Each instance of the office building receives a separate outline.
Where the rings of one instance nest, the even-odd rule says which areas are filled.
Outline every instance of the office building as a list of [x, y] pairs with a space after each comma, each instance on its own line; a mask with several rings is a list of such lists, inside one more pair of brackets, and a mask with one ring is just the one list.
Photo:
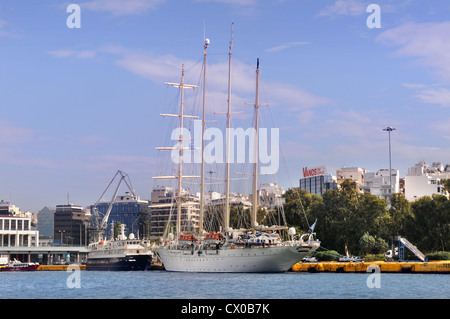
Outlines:
[[[149, 201], [147, 200], [140, 199], [140, 197], [129, 192], [124, 193], [126, 194], [116, 196], [108, 219], [106, 233], [106, 238], [112, 238], [113, 236], [112, 231], [113, 227], [116, 223], [120, 223], [125, 226], [125, 235], [128, 236], [132, 233], [136, 238], [145, 238], [149, 236], [148, 219], [150, 214]], [[105, 215], [110, 205], [110, 201], [100, 201], [96, 206], [98, 211], [102, 217]], [[92, 212], [95, 205], [91, 205], [88, 209]]]
[[82, 206], [71, 204], [67, 204], [63, 205], [57, 205], [54, 215], [54, 242], [67, 245], [86, 245], [87, 234], [86, 233], [86, 227], [88, 218]]
[[334, 190], [337, 186], [337, 182], [336, 177], [331, 174], [327, 174], [324, 166], [309, 168], [305, 166], [302, 170], [303, 176], [299, 182], [300, 189], [306, 190], [312, 194], [322, 195], [328, 190]]

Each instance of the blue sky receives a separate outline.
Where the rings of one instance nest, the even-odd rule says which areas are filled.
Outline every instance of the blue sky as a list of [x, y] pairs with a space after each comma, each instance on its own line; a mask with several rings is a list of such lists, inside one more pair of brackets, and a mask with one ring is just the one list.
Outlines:
[[[254, 101], [256, 57], [261, 61], [261, 103], [270, 104], [270, 110], [260, 116], [280, 129], [281, 160], [278, 181], [285, 188], [297, 186], [302, 167], [324, 165], [330, 173], [343, 166], [360, 166], [372, 171], [389, 166], [387, 133], [381, 130], [389, 125], [397, 129], [392, 135], [392, 165], [404, 176], [409, 168], [419, 161], [450, 163], [450, 40], [450, 3], [445, 1], [393, 0], [373, 1], [343, 0], [315, 1], [281, 0], [148, 0], [12, 1], [0, 0], [0, 199], [10, 200], [24, 210], [38, 211], [43, 207], [66, 203], [68, 193], [71, 201], [84, 206], [95, 203], [118, 169], [127, 172], [138, 195], [148, 199], [154, 183], [152, 177], [161, 172], [161, 157], [154, 148], [170, 141], [170, 120], [162, 119], [158, 114], [176, 107], [176, 90], [165, 86], [164, 81], [180, 81], [181, 64], [186, 64], [186, 82], [199, 85], [203, 47], [204, 29], [212, 44], [208, 47], [207, 86], [208, 117], [221, 126], [224, 117], [213, 113], [226, 111], [226, 84], [231, 22], [234, 22], [232, 91], [233, 111], [245, 111], [233, 119], [236, 126], [251, 125], [251, 106], [244, 103]], [[66, 8], [72, 2], [81, 7], [81, 28], [68, 29]], [[379, 4], [381, 11], [381, 28], [368, 28], [366, 7], [372, 3]], [[197, 91], [186, 98], [193, 114], [201, 109], [201, 98]]]

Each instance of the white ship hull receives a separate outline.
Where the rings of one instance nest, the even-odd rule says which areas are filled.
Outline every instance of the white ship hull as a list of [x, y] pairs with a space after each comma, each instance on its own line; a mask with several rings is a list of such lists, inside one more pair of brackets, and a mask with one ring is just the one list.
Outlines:
[[189, 272], [214, 272], [267, 273], [286, 272], [299, 261], [316, 250], [320, 244], [312, 244], [304, 245], [281, 246], [242, 248], [231, 249], [230, 247], [218, 249], [204, 250], [199, 254], [199, 250], [169, 248], [170, 246], [160, 248], [156, 250], [161, 259], [165, 269], [168, 271]]

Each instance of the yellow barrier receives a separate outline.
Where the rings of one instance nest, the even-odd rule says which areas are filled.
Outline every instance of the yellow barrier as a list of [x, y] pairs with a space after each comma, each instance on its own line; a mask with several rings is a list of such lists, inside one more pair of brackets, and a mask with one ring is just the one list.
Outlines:
[[297, 263], [290, 269], [294, 272], [321, 272], [354, 273], [367, 272], [368, 267], [375, 265], [379, 267], [380, 272], [403, 273], [450, 273], [450, 261], [413, 262], [389, 262], [378, 261], [374, 262], [329, 262], [307, 263]]
[[[37, 270], [42, 271], [66, 271], [69, 265], [40, 265]], [[80, 270], [84, 270], [86, 269], [86, 265], [75, 265], [78, 266]]]

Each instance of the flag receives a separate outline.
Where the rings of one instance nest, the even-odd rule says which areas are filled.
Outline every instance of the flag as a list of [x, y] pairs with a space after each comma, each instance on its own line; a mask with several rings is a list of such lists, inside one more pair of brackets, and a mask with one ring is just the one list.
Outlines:
[[317, 218], [315, 221], [310, 227], [308, 232], [311, 233], [313, 232], [317, 221]]

